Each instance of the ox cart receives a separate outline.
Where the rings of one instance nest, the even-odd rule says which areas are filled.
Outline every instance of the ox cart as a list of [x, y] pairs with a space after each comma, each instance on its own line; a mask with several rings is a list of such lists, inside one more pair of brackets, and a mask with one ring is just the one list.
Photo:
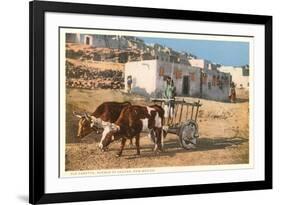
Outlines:
[[[195, 102], [190, 102], [183, 99], [181, 100], [178, 99], [174, 100], [174, 113], [172, 117], [169, 116], [168, 122], [169, 122], [165, 127], [165, 129], [167, 133], [176, 134], [179, 138], [180, 146], [185, 149], [190, 149], [195, 148], [196, 143], [199, 136], [198, 131], [198, 127], [197, 120], [199, 109], [202, 105], [199, 100]], [[157, 98], [151, 98], [150, 100], [154, 103], [159, 105], [163, 108], [167, 103], [167, 99]], [[170, 107], [168, 110], [169, 110], [170, 113]]]

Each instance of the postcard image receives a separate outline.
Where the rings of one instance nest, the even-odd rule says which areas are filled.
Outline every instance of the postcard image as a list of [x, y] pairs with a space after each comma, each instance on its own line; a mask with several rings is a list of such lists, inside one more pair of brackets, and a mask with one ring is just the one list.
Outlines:
[[60, 177], [117, 175], [130, 174], [143, 174], [208, 170], [241, 169], [253, 167], [252, 105], [253, 75], [254, 70], [252, 49], [253, 45], [253, 37], [179, 33], [169, 33], [154, 31], [134, 31], [61, 27], [59, 31], [60, 93], [59, 137], [60, 145]]

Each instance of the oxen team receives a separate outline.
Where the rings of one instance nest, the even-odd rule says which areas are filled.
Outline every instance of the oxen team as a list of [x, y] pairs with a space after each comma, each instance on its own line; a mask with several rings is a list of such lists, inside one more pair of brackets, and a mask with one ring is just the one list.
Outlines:
[[158, 105], [146, 106], [133, 105], [129, 102], [125, 102], [121, 103], [117, 102], [104, 102], [91, 114], [87, 114], [85, 113], [81, 115], [74, 113], [74, 115], [80, 118], [78, 125], [78, 130], [77, 137], [81, 138], [89, 134], [93, 131], [103, 130], [101, 139], [99, 145], [101, 150], [105, 151], [110, 143], [117, 140], [121, 140], [121, 145], [119, 150], [116, 156], [120, 157], [124, 148], [126, 141], [129, 140], [132, 142], [132, 139], [135, 138], [135, 142], [137, 153], [137, 155], [140, 155], [140, 132], [147, 132], [154, 144], [154, 152], [162, 151], [163, 147], [163, 138], [166, 133], [163, 129], [164, 111], [162, 107]]

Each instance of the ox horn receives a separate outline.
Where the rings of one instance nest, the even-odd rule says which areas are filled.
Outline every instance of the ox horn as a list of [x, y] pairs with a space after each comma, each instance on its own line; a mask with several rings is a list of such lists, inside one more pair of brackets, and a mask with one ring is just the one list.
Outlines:
[[84, 112], [84, 116], [87, 120], [91, 121], [91, 117], [87, 114], [89, 113]]
[[73, 110], [73, 115], [79, 118], [82, 118], [82, 116], [74, 111]]

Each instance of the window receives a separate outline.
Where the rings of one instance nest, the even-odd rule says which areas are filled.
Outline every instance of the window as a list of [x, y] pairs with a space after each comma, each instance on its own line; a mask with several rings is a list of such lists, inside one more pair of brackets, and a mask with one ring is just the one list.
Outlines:
[[159, 72], [159, 76], [164, 76], [164, 68], [162, 67], [160, 67]]
[[220, 76], [218, 74], [216, 81], [216, 85], [219, 86], [220, 86]]
[[224, 84], [227, 85], [229, 84], [228, 80], [228, 76], [224, 76]]
[[192, 81], [195, 81], [195, 73], [190, 73], [190, 77]]
[[212, 85], [215, 86], [216, 84], [216, 76], [213, 76], [212, 81]]
[[178, 79], [182, 78], [182, 71], [178, 69], [176, 69], [174, 73], [176, 79]]

